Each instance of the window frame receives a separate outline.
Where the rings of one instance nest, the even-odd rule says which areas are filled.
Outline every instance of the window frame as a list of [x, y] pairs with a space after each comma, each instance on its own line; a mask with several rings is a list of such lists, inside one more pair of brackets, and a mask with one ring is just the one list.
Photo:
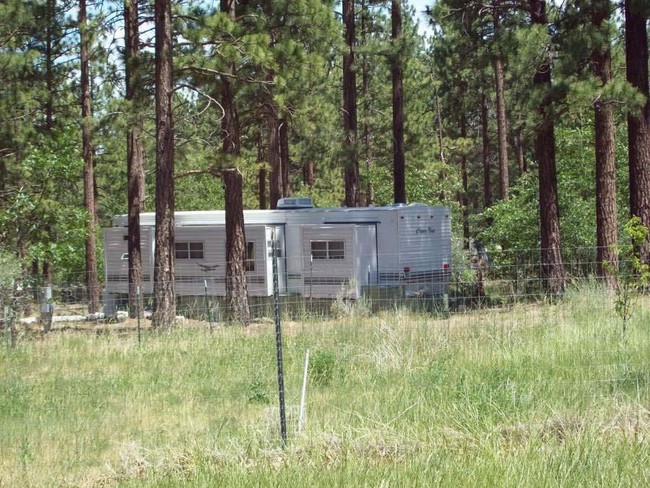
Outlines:
[[[329, 260], [340, 261], [345, 260], [345, 241], [341, 239], [332, 239], [328, 240], [322, 239], [314, 239], [310, 241], [310, 259], [313, 261], [331, 261]], [[314, 244], [316, 244], [318, 248], [316, 250]]]
[[[205, 246], [203, 241], [176, 241], [174, 248], [174, 256], [176, 260], [203, 260], [205, 255]], [[184, 248], [179, 248], [180, 246], [184, 246]], [[179, 252], [181, 253], [179, 256]]]
[[[244, 266], [246, 272], [255, 272], [255, 241], [246, 241], [245, 253]], [[248, 249], [250, 245], [250, 250]]]

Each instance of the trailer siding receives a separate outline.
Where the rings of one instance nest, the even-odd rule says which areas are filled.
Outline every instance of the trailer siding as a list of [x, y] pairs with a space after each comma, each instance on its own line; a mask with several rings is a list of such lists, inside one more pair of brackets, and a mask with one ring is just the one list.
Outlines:
[[[447, 293], [451, 262], [451, 231], [450, 212], [448, 208], [414, 204], [384, 207], [321, 209], [244, 210], [246, 240], [253, 243], [254, 253], [249, 264], [248, 287], [250, 296], [271, 296], [273, 291], [272, 257], [273, 235], [277, 245], [280, 292], [318, 298], [334, 298], [341, 295], [351, 298], [360, 298], [365, 287], [401, 287], [408, 293]], [[226, 251], [225, 246], [225, 211], [176, 212], [176, 243], [202, 243], [203, 255], [176, 259], [176, 291], [178, 295], [204, 295], [206, 283], [210, 295], [225, 296]], [[105, 247], [106, 292], [116, 294], [128, 293], [128, 261], [122, 259], [126, 250], [126, 216], [116, 216], [112, 227], [104, 231]], [[155, 217], [154, 213], [142, 213], [141, 217], [143, 252], [144, 293], [152, 293], [154, 231]], [[335, 241], [344, 243], [344, 256], [340, 259], [312, 259], [311, 241]]]

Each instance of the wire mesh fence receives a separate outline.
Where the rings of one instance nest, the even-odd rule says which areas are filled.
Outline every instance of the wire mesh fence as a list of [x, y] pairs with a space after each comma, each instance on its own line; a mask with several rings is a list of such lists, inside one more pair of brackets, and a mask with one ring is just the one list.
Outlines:
[[[272, 317], [274, 313], [273, 285], [275, 280], [279, 288], [279, 302], [283, 316], [293, 319], [337, 317], [357, 313], [371, 314], [386, 310], [404, 309], [431, 314], [455, 314], [483, 309], [496, 309], [557, 298], [548, 295], [543, 276], [539, 249], [498, 251], [489, 253], [474, 250], [455, 252], [452, 263], [406, 255], [383, 256], [380, 268], [375, 254], [347, 256], [342, 249], [320, 259], [309, 256], [277, 256], [275, 272], [271, 255], [246, 260], [247, 298], [252, 318], [257, 320]], [[128, 263], [123, 259], [115, 265], [107, 263], [102, 284], [102, 313], [87, 315], [88, 296], [83, 273], [59, 282], [46, 286], [36, 277], [15, 286], [13, 294], [2, 298], [3, 307], [9, 315], [25, 318], [50, 313], [55, 321], [113, 319], [129, 316]], [[228, 280], [226, 263], [208, 262], [202, 258], [176, 260], [174, 285], [178, 315], [191, 320], [219, 323], [231, 317], [226, 289]], [[563, 250], [567, 288], [599, 284], [595, 247]], [[143, 280], [134, 299], [143, 305], [147, 319], [154, 308], [153, 264], [144, 262], [143, 267]]]

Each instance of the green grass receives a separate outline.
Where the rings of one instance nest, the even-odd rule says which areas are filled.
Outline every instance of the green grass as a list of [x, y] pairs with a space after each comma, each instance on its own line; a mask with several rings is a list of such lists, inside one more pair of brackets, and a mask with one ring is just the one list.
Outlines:
[[[210, 334], [206, 328], [180, 327], [168, 334], [146, 331], [140, 348], [135, 334], [95, 334], [91, 332], [54, 332], [45, 337], [23, 337], [15, 348], [0, 351], [0, 486], [441, 486], [650, 486], [650, 305], [640, 300], [626, 336], [622, 337], [611, 297], [592, 287], [572, 291], [562, 303], [520, 306], [507, 310], [480, 311], [443, 319], [401, 312], [326, 321], [285, 322], [284, 326], [285, 380], [289, 410], [289, 443], [284, 449], [279, 442], [274, 333], [272, 324], [258, 324], [247, 329], [220, 327]], [[309, 386], [307, 424], [303, 433], [295, 432], [305, 350], [311, 350], [313, 378]]]

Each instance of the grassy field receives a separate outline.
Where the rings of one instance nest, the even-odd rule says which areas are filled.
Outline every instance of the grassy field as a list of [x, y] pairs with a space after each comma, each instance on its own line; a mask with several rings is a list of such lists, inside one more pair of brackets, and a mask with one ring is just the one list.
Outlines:
[[[505, 311], [476, 311], [444, 319], [398, 311], [370, 317], [352, 315], [338, 320], [309, 320], [284, 323], [285, 380], [289, 410], [289, 443], [283, 449], [279, 440], [274, 332], [272, 323], [255, 324], [247, 329], [220, 326], [210, 334], [206, 327], [182, 326], [169, 333], [144, 332], [140, 347], [133, 332], [56, 331], [45, 336], [23, 337], [15, 348], [0, 351], [0, 486], [229, 486], [460, 486], [650, 486], [650, 302], [638, 302], [625, 338], [610, 297], [590, 288], [572, 291], [562, 303], [519, 306]], [[305, 350], [311, 351], [307, 423], [301, 434], [295, 431]]]

